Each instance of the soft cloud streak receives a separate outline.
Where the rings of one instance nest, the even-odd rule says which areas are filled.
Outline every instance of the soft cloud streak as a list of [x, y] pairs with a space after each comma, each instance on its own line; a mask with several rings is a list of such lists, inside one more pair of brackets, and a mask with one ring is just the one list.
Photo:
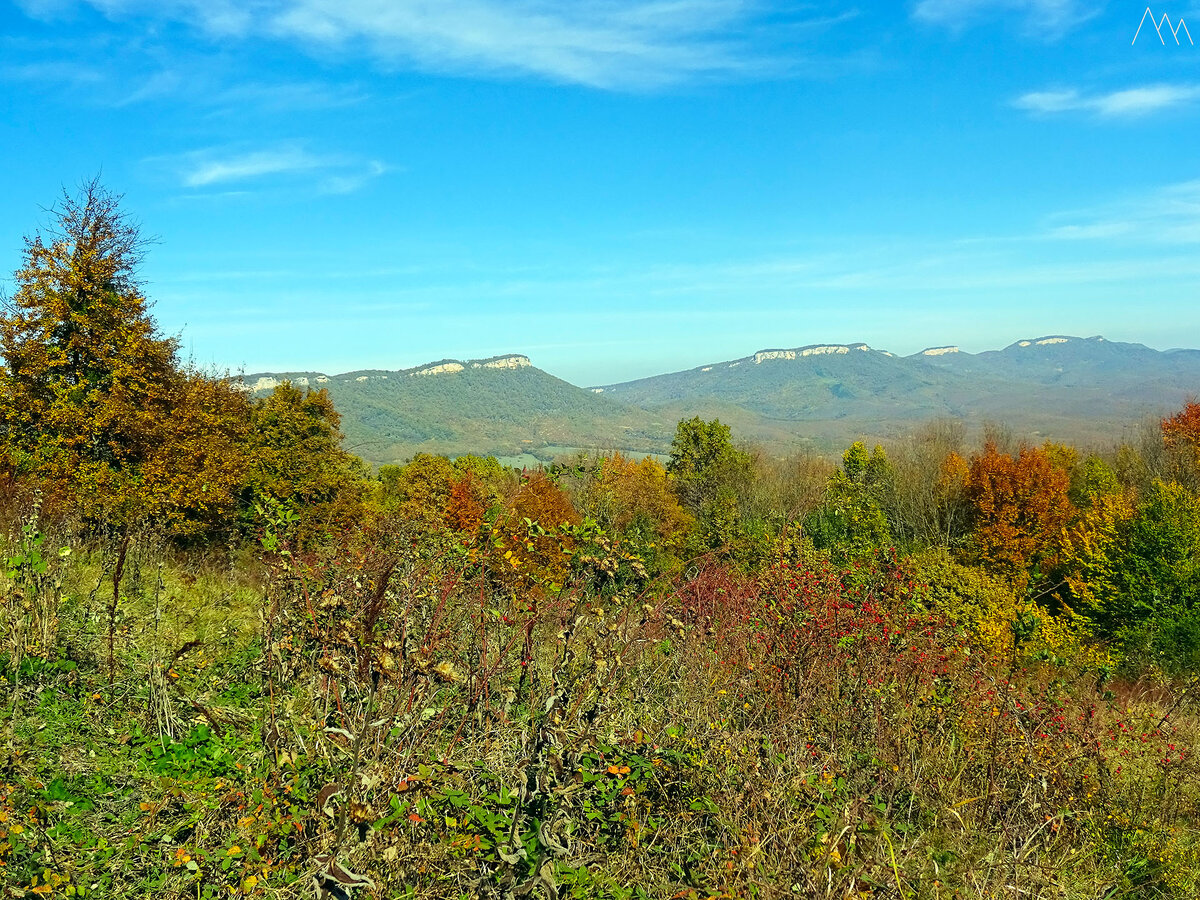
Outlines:
[[[740, 78], [784, 73], [803, 63], [792, 44], [856, 14], [834, 8], [783, 17], [761, 0], [606, 0], [566, 3], [550, 0], [261, 0], [248, 3], [212, 0], [81, 0], [114, 19], [139, 16], [185, 23], [217, 38], [267, 36], [333, 53], [367, 52], [381, 63], [455, 74], [527, 75], [606, 89], [646, 89], [694, 79]], [[31, 13], [46, 0], [23, 0]]]
[[388, 167], [379, 161], [370, 161], [364, 165], [348, 172], [331, 174], [324, 178], [319, 185], [320, 192], [330, 194], [349, 194], [357, 191], [376, 178], [388, 172]]
[[664, 83], [698, 75], [743, 73], [747, 68], [763, 63], [742, 57], [735, 36], [743, 25], [748, 5], [736, 0], [683, 0], [671, 3], [560, 4], [532, 1], [499, 3], [492, 0], [459, 0], [453, 3], [425, 4], [379, 0], [299, 0], [272, 18], [268, 27], [279, 35], [333, 46], [362, 41], [384, 59], [410, 58], [425, 66], [455, 70], [482, 68], [523, 72], [598, 87], [612, 87]]
[[1072, 112], [1088, 112], [1106, 118], [1133, 118], [1188, 104], [1200, 98], [1200, 84], [1153, 84], [1105, 93], [1085, 94], [1074, 88], [1032, 92], [1022, 95], [1012, 103], [1018, 108], [1044, 115]]
[[0, 80], [44, 84], [54, 83], [76, 88], [88, 85], [95, 85], [104, 81], [103, 74], [91, 66], [65, 61], [49, 61], [13, 64], [0, 66]]
[[182, 187], [201, 190], [235, 184], [244, 184], [282, 178], [308, 178], [320, 193], [341, 194], [354, 192], [388, 171], [389, 167], [377, 160], [357, 160], [335, 155], [318, 155], [301, 146], [287, 144], [251, 150], [223, 150], [213, 149], [194, 151], [172, 158], [147, 160], [151, 164], [164, 164], [176, 173]]
[[232, 181], [239, 181], [273, 174], [303, 172], [320, 168], [326, 163], [304, 151], [292, 148], [257, 151], [223, 158], [198, 162], [183, 178], [183, 184], [188, 187], [202, 187]]
[[249, 82], [215, 90], [205, 101], [217, 108], [244, 108], [248, 106], [273, 112], [301, 111], [347, 107], [363, 103], [370, 97], [364, 88], [354, 84], [307, 82]]
[[1052, 219], [1047, 235], [1055, 239], [1078, 241], [1120, 239], [1126, 243], [1132, 240], [1166, 244], [1183, 244], [1200, 243], [1200, 179], [1178, 183], [1154, 190], [1144, 196], [1126, 198], [1105, 206], [1061, 214]]

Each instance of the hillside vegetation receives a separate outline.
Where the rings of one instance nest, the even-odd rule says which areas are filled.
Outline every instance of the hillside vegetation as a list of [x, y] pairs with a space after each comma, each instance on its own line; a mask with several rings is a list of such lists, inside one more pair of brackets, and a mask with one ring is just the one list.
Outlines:
[[[603, 398], [532, 367], [524, 357], [500, 357], [521, 360], [524, 364], [511, 367], [493, 367], [497, 360], [445, 360], [410, 370], [355, 372], [329, 377], [307, 373], [290, 376], [327, 391], [340, 413], [348, 447], [363, 458], [377, 464], [400, 462], [420, 452], [510, 456], [532, 451], [549, 463], [555, 454], [543, 452], [549, 447], [623, 448], [643, 452], [662, 452], [670, 443], [670, 427], [646, 411]], [[250, 388], [290, 377], [286, 375], [249, 375], [243, 380]], [[425, 373], [449, 364], [450, 371]]]
[[722, 422], [694, 417], [675, 424], [667, 461], [596, 452], [523, 472], [484, 456], [422, 454], [374, 473], [343, 449], [330, 394], [281, 383], [256, 399], [181, 365], [148, 316], [129, 253], [138, 243], [112, 198], [93, 185], [81, 201], [67, 200], [61, 235], [31, 239], [14, 298], [0, 320], [0, 642], [0, 896], [11, 897], [511, 898], [1180, 898], [1200, 894], [1200, 707], [1200, 404], [1186, 403], [1120, 447], [1020, 443], [995, 430], [973, 444], [956, 423], [934, 423], [884, 447], [852, 442], [836, 461], [801, 454], [782, 461], [740, 446]]
[[[618, 449], [633, 453], [665, 453], [674, 421], [699, 415], [736, 425], [739, 435], [776, 455], [805, 450], [834, 454], [864, 434], [874, 440], [895, 440], [932, 418], [955, 418], [979, 437], [990, 423], [1002, 422], [1015, 434], [1037, 444], [1049, 439], [1089, 444], [1108, 442], [1110, 435], [1179, 406], [1200, 389], [1200, 351], [1156, 351], [1142, 345], [1067, 336], [1051, 336], [1016, 342], [1005, 349], [974, 354], [938, 347], [905, 358], [858, 343], [760, 351], [752, 356], [584, 391], [530, 365], [524, 356], [485, 360], [444, 360], [408, 370], [355, 372], [331, 376], [314, 373], [261, 373], [245, 377], [245, 384], [262, 397], [283, 379], [328, 390], [339, 411], [350, 448], [375, 465], [402, 462], [419, 452], [513, 456], [526, 453], [547, 464], [569, 448]], [[491, 367], [496, 360], [521, 360], [523, 365]]]
[[863, 434], [895, 438], [930, 418], [954, 417], [978, 433], [990, 422], [1003, 422], [1011, 431], [1037, 443], [1048, 439], [1096, 443], [1149, 414], [1159, 414], [1188, 400], [1200, 386], [1200, 353], [1190, 351], [1159, 352], [1141, 345], [1088, 338], [1052, 336], [1016, 342], [1001, 350], [970, 354], [954, 348], [935, 348], [903, 358], [862, 344], [828, 345], [761, 351], [749, 357], [604, 387], [602, 395], [673, 417], [740, 415], [743, 432], [770, 448], [795, 446], [799, 436], [821, 450]]

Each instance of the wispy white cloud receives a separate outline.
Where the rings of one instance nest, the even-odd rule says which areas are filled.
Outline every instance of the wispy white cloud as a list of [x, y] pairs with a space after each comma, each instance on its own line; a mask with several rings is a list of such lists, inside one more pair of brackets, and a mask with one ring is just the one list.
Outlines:
[[72, 0], [15, 0], [15, 5], [21, 9], [30, 17], [44, 21], [52, 21], [70, 13], [78, 5]]
[[143, 77], [137, 87], [115, 101], [114, 106], [127, 106], [156, 100], [170, 96], [185, 88], [189, 81], [182, 76], [180, 72], [173, 69], [164, 69]]
[[1093, 240], [1107, 240], [1129, 236], [1135, 229], [1133, 223], [1128, 221], [1098, 221], [1085, 224], [1070, 224], [1053, 226], [1047, 234], [1039, 235], [1039, 237], [1049, 236], [1055, 239], [1084, 241]]
[[1080, 0], [919, 0], [913, 8], [913, 18], [959, 32], [999, 17], [1011, 16], [1018, 18], [1027, 33], [1050, 39], [1056, 39], [1099, 13], [1101, 4], [1080, 2]]
[[1200, 98], [1200, 84], [1164, 84], [1142, 86], [1105, 93], [1086, 94], [1074, 88], [1032, 92], [1022, 95], [1013, 102], [1014, 106], [1035, 113], [1045, 115], [1070, 112], [1086, 112], [1108, 118], [1133, 118], [1188, 104]]
[[221, 158], [197, 159], [183, 176], [182, 181], [186, 187], [202, 187], [232, 181], [239, 181], [283, 173], [305, 172], [320, 168], [324, 165], [322, 160], [302, 150], [293, 148], [276, 149], [255, 151]]
[[[803, 13], [783, 15], [763, 0], [601, 0], [563, 3], [559, 0], [254, 0], [79, 0], [115, 19], [139, 16], [180, 22], [220, 37], [268, 36], [330, 53], [367, 53], [383, 64], [459, 74], [525, 75], [610, 89], [642, 89], [701, 78], [739, 78], [780, 74], [804, 65], [805, 54], [796, 47], [857, 14], [837, 0], [832, 9], [808, 7]], [[31, 12], [51, 0], [21, 0]]]
[[267, 114], [348, 107], [364, 102], [370, 96], [359, 85], [302, 81], [287, 82], [251, 81], [236, 81], [229, 73], [207, 69], [200, 65], [169, 65], [142, 76], [137, 87], [112, 102], [117, 107], [157, 101], [186, 94], [191, 103], [216, 113], [232, 110], [243, 112], [248, 109]]
[[1053, 239], [1079, 241], [1120, 239], [1124, 243], [1135, 241], [1168, 244], [1200, 244], [1200, 179], [1178, 183], [1151, 190], [1140, 196], [1126, 197], [1106, 205], [1059, 214], [1048, 221], [1045, 236]]
[[389, 171], [388, 167], [381, 162], [372, 160], [349, 171], [329, 173], [319, 184], [319, 188], [322, 193], [333, 194], [349, 194], [357, 191], [373, 180]]
[[483, 69], [522, 72], [604, 88], [668, 82], [698, 75], [739, 74], [768, 64], [766, 60], [753, 58], [738, 46], [737, 32], [746, 25], [747, 4], [738, 0], [677, 0], [673, 2], [577, 4], [550, 3], [543, 0], [461, 0], [436, 4], [372, 0], [298, 0], [272, 18], [267, 27], [278, 34], [329, 46], [362, 41], [387, 60], [409, 58], [422, 65], [452, 70]]
[[146, 163], [172, 171], [182, 187], [203, 191], [235, 185], [244, 188], [258, 184], [273, 183], [283, 179], [306, 179], [320, 193], [342, 194], [354, 192], [388, 171], [389, 167], [377, 160], [364, 160], [335, 155], [321, 155], [294, 143], [256, 149], [208, 149], [189, 152], [175, 157], [148, 159]]
[[98, 10], [112, 20], [157, 11], [168, 17], [194, 24], [212, 34], [226, 36], [247, 34], [252, 28], [256, 16], [286, 0], [160, 0], [49, 0], [16, 0], [27, 9], [49, 8], [57, 12], [65, 7], [86, 4]]
[[190, 105], [215, 115], [235, 111], [241, 114], [252, 109], [256, 114], [275, 115], [305, 111], [344, 108], [365, 102], [371, 95], [359, 83], [249, 80], [235, 72], [224, 71], [218, 66], [206, 66], [204, 61], [192, 59], [138, 60], [135, 54], [128, 55], [135, 60], [127, 71], [107, 70], [85, 62], [59, 60], [11, 61], [0, 64], [0, 82], [20, 83], [35, 89], [58, 88], [72, 91], [74, 99], [85, 99], [100, 106], [117, 108], [174, 101], [184, 96]]

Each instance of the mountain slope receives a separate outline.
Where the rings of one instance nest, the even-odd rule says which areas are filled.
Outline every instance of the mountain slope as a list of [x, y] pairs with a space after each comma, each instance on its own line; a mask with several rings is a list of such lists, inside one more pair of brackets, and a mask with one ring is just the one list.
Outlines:
[[407, 370], [364, 370], [331, 376], [313, 372], [260, 373], [243, 377], [248, 390], [260, 396], [285, 379], [296, 385], [327, 389], [341, 415], [347, 448], [375, 464], [405, 460], [420, 451], [449, 454], [476, 453], [510, 457], [528, 453], [552, 456], [559, 449], [582, 447], [617, 448], [640, 452], [661, 452], [669, 443], [674, 424], [668, 426], [644, 410], [626, 406], [570, 384], [532, 366], [525, 356], [509, 355], [480, 360], [443, 360]]
[[1084, 444], [1107, 443], [1149, 416], [1169, 413], [1200, 393], [1200, 350], [1157, 351], [1138, 344], [1056, 335], [1016, 342], [1001, 350], [970, 354], [951, 348], [933, 348], [904, 358], [860, 344], [827, 344], [757, 352], [751, 356], [589, 390], [577, 387], [532, 366], [526, 356], [512, 355], [469, 361], [446, 360], [403, 371], [366, 370], [331, 376], [310, 372], [246, 375], [246, 388], [260, 395], [287, 377], [299, 386], [326, 387], [342, 415], [348, 448], [375, 464], [403, 460], [418, 452], [496, 454], [513, 462], [545, 460], [577, 448], [621, 449], [632, 453], [667, 452], [677, 421], [697, 415], [731, 424], [738, 436], [777, 452], [805, 448], [833, 452], [860, 437], [884, 440], [934, 417], [951, 417], [977, 429], [989, 421], [1005, 425], [1019, 438], [1039, 442], [1047, 438]]
[[983, 375], [1043, 384], [1094, 387], [1098, 378], [1111, 385], [1156, 379], [1193, 379], [1200, 374], [1200, 354], [1195, 351], [1157, 351], [1140, 344], [1108, 341], [1102, 337], [1080, 338], [1062, 335], [1052, 335], [1015, 342], [1004, 349], [976, 354], [963, 353], [954, 348], [934, 348], [909, 357], [937, 369], [965, 375]]
[[934, 369], [861, 344], [815, 345], [787, 350], [765, 350], [748, 357], [601, 388], [604, 396], [649, 408], [697, 402], [731, 404], [772, 419], [799, 421], [845, 417], [850, 414], [889, 415], [902, 403], [912, 415], [946, 413], [945, 404], [935, 398], [957, 380]]
[[604, 396], [656, 410], [667, 416], [693, 411], [702, 415], [733, 409], [759, 417], [744, 424], [752, 438], [776, 440], [791, 422], [791, 433], [825, 446], [858, 434], [884, 436], [931, 417], [950, 416], [977, 425], [987, 421], [1002, 422], [1026, 438], [1099, 441], [1147, 416], [1176, 407], [1200, 390], [1200, 351], [1159, 352], [1140, 345], [1055, 335], [1017, 342], [1001, 350], [970, 354], [951, 347], [933, 348], [904, 358], [860, 344], [811, 345], [788, 350], [760, 351], [752, 356], [600, 388]]

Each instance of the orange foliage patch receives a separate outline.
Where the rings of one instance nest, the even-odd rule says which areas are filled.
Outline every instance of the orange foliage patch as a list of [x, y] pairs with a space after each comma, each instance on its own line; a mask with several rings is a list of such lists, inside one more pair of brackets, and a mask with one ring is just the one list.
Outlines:
[[487, 491], [472, 472], [468, 472], [451, 484], [444, 516], [446, 524], [451, 528], [470, 535], [477, 534], [486, 510]]
[[1189, 451], [1196, 461], [1200, 464], [1200, 402], [1190, 402], [1176, 415], [1162, 420], [1160, 427], [1166, 443], [1169, 447]]
[[581, 521], [570, 500], [552, 480], [539, 471], [523, 477], [523, 482], [509, 502], [505, 513], [496, 522], [492, 532], [494, 555], [491, 571], [504, 583], [527, 590], [549, 588], [553, 591], [561, 587], [568, 574], [571, 556], [575, 548], [574, 539], [561, 531], [563, 526], [577, 526]]
[[682, 509], [671, 487], [664, 467], [649, 456], [638, 462], [618, 452], [604, 458], [601, 463], [598, 484], [608, 496], [612, 509], [612, 525], [620, 531], [624, 531], [639, 518], [646, 520], [664, 541], [687, 528], [692, 518]]
[[980, 562], [992, 570], [1017, 580], [1024, 580], [1030, 567], [1056, 553], [1062, 530], [1075, 513], [1068, 496], [1069, 478], [1043, 449], [1024, 447], [1016, 458], [999, 452], [994, 443], [988, 442], [983, 453], [972, 458], [964, 487], [966, 496], [973, 508], [975, 549]]

